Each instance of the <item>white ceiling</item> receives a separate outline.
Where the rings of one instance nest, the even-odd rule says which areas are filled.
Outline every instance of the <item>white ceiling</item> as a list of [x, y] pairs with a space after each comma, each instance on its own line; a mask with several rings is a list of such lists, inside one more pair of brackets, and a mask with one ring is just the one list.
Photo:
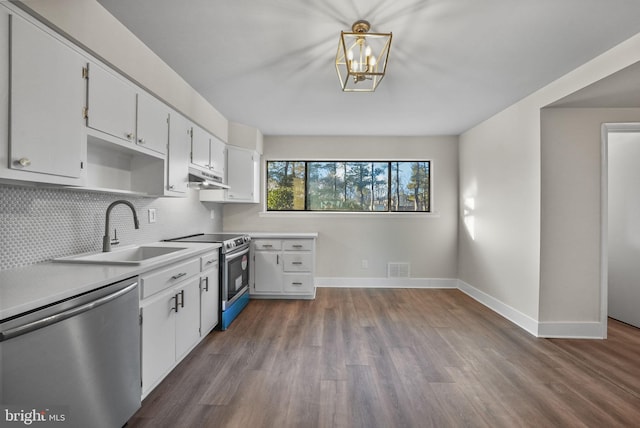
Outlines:
[[[97, 0], [230, 120], [258, 127], [266, 135], [432, 135], [460, 133], [640, 31], [640, 1], [632, 0], [274, 0]], [[342, 93], [334, 64], [340, 30], [347, 31], [358, 18], [371, 21], [372, 31], [394, 32], [387, 74], [375, 93]]]

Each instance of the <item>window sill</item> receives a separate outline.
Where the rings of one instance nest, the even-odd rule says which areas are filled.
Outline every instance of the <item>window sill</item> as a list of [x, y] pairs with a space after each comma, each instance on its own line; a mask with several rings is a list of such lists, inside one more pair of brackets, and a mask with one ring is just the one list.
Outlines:
[[259, 214], [260, 217], [277, 217], [298, 218], [321, 217], [360, 217], [405, 218], [436, 218], [440, 217], [440, 212], [430, 212], [426, 213], [422, 212], [332, 212], [310, 211], [301, 211], [297, 212], [289, 211], [261, 211]]

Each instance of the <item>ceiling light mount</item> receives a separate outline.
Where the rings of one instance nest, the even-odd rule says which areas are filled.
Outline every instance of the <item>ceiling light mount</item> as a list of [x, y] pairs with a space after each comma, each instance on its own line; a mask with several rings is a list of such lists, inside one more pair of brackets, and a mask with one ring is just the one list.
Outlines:
[[392, 37], [392, 33], [370, 33], [370, 23], [365, 20], [357, 20], [352, 26], [352, 32], [341, 32], [339, 44], [335, 63], [342, 90], [346, 92], [373, 92], [385, 75]]

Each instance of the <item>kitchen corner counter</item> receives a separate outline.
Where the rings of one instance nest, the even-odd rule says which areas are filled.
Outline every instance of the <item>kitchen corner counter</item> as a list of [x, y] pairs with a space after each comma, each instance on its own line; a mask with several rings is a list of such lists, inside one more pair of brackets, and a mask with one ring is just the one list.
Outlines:
[[175, 262], [196, 256], [215, 249], [220, 248], [220, 244], [190, 243], [180, 243], [160, 242], [152, 244], [173, 247], [187, 247], [185, 251], [176, 252], [172, 257], [166, 257], [161, 260], [145, 262], [139, 265], [128, 266], [118, 265], [45, 262], [19, 268], [0, 271], [0, 321], [95, 289], [166, 265]]

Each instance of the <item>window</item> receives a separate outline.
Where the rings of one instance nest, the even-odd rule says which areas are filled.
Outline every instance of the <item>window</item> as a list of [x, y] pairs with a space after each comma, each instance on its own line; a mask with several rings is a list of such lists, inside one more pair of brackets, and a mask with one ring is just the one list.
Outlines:
[[321, 211], [344, 212], [430, 212], [430, 161], [267, 161], [267, 211]]

